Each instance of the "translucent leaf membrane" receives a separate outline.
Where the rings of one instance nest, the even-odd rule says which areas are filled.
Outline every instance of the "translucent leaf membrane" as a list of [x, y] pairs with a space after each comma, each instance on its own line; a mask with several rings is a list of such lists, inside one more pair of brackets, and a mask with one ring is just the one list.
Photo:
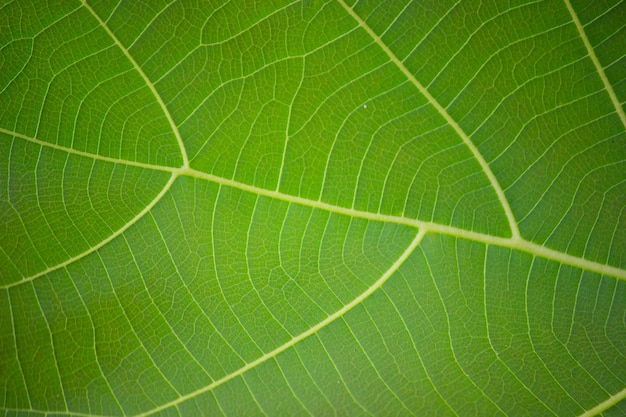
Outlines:
[[0, 265], [0, 416], [475, 415], [626, 415], [626, 235], [625, 56], [624, 1], [391, 1], [120, 1], [52, 2], [17, 0], [0, 5]]

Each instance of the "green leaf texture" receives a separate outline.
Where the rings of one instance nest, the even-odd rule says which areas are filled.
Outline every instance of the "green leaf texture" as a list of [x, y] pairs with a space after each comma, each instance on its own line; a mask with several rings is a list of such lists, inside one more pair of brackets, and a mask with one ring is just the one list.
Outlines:
[[626, 415], [626, 4], [619, 0], [471, 1], [345, 0], [257, 1], [14, 0], [0, 1], [0, 416], [361, 416], [529, 416]]

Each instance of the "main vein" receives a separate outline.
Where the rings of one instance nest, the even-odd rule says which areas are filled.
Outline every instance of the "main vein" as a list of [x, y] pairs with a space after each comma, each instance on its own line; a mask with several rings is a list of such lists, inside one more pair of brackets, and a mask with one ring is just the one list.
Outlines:
[[518, 250], [529, 254], [616, 278], [626, 281], [626, 270], [567, 254], [526, 240], [520, 236], [514, 236], [509, 238], [499, 237], [471, 231], [451, 226], [402, 217], [369, 212], [337, 206], [319, 201], [315, 201], [253, 186], [205, 173], [190, 168], [184, 170], [180, 170], [180, 174], [217, 183], [244, 191], [294, 204], [305, 206], [351, 217], [383, 222], [401, 224], [423, 230], [427, 233], [437, 233], [502, 247]]
[[0, 287], [0, 289], [16, 286], [28, 282], [53, 271], [64, 267], [94, 252], [127, 230], [138, 221], [161, 200], [178, 176], [187, 176], [212, 182], [244, 191], [298, 205], [305, 206], [342, 215], [376, 221], [400, 224], [420, 229], [427, 233], [438, 233], [483, 243], [522, 251], [530, 254], [626, 281], [626, 270], [621, 269], [557, 251], [526, 240], [519, 236], [508, 238], [493, 236], [446, 225], [397, 216], [374, 213], [333, 205], [246, 184], [233, 180], [198, 171], [192, 168], [174, 168], [116, 159], [93, 154], [53, 144], [1, 128], [0, 132], [44, 146], [76, 155], [106, 162], [157, 170], [171, 173], [171, 177], [154, 199], [142, 210], [117, 231], [97, 245], [57, 265], [50, 267], [43, 271], [10, 284]]

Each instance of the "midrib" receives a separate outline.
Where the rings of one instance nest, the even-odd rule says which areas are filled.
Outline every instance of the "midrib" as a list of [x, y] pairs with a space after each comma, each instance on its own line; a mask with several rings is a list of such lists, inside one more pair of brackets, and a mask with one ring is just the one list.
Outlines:
[[[146, 207], [116, 232], [98, 244], [84, 252], [44, 271], [11, 284], [0, 287], [0, 289], [16, 286], [63, 267], [92, 253], [124, 232], [145, 215], [167, 192], [178, 176], [187, 176], [205, 180], [283, 201], [352, 217], [404, 225], [417, 228], [424, 233], [437, 233], [497, 246], [505, 247], [619, 279], [626, 280], [626, 271], [618, 268], [563, 253], [526, 240], [521, 236], [511, 208], [501, 187], [487, 163], [467, 135], [430, 93], [409, 71], [381, 39], [343, 0], [338, 0], [341, 5], [382, 49], [409, 80], [419, 90], [454, 129], [468, 147], [487, 176], [500, 201], [511, 229], [512, 237], [508, 238], [497, 237], [444, 225], [396, 216], [361, 211], [303, 198], [260, 188], [198, 171], [189, 167], [189, 162], [181, 136], [166, 106], [154, 86], [128, 51], [114, 35], [105, 23], [84, 0], [82, 5], [91, 13], [133, 65], [157, 99], [166, 116], [178, 143], [183, 161], [183, 168], [167, 167], [146, 163], [123, 160], [89, 153], [46, 142], [2, 128], [0, 132], [68, 153], [101, 161], [166, 172], [173, 174], [164, 187]], [[569, 2], [564, 0], [596, 66], [599, 64], [587, 40], [581, 25]]]
[[0, 286], [0, 289], [10, 288], [35, 279], [77, 261], [99, 249], [135, 224], [158, 203], [179, 176], [185, 176], [212, 182], [244, 191], [290, 203], [313, 208], [351, 217], [382, 222], [399, 224], [423, 230], [425, 234], [436, 233], [496, 246], [517, 250], [539, 257], [626, 281], [626, 270], [567, 254], [526, 240], [518, 236], [507, 238], [494, 236], [445, 225], [397, 216], [374, 213], [344, 207], [291, 195], [246, 184], [199, 171], [192, 168], [175, 168], [124, 160], [87, 153], [36, 139], [0, 127], [0, 132], [31, 142], [75, 155], [90, 158], [104, 162], [113, 163], [171, 173], [171, 177], [157, 195], [147, 206], [116, 232], [93, 247], [59, 264], [31, 276], [7, 285]]
[[471, 231], [441, 224], [402, 217], [368, 212], [343, 207], [290, 195], [245, 184], [232, 180], [204, 173], [191, 168], [177, 170], [179, 174], [216, 183], [259, 195], [287, 202], [347, 216], [375, 221], [400, 224], [420, 229], [427, 233], [437, 233], [491, 245], [510, 248], [579, 268], [624, 280], [626, 280], [626, 270], [599, 263], [557, 251], [535, 243], [528, 241], [521, 237], [504, 238]]

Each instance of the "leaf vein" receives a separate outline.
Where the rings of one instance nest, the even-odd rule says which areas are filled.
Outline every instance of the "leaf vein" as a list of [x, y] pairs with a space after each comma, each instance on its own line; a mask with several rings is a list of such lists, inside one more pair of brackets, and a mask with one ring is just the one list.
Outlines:
[[174, 121], [170, 112], [155, 86], [132, 56], [102, 19], [94, 11], [88, 4], [86, 0], [82, 0], [83, 5], [94, 17], [98, 21], [100, 25], [107, 33], [131, 63], [137, 72], [143, 79], [155, 98], [162, 110], [170, 126], [179, 146], [183, 163], [183, 167], [189, 167], [189, 161], [184, 143], [177, 126]]

